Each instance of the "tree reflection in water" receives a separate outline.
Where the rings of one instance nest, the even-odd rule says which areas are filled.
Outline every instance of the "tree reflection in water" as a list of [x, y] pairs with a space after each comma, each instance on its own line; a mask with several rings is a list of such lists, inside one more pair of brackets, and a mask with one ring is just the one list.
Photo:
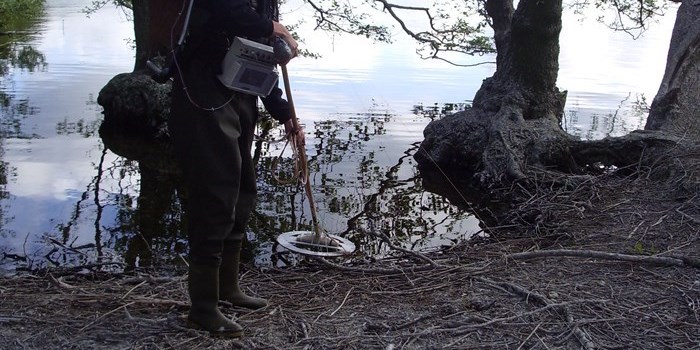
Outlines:
[[[384, 256], [391, 253], [385, 243], [370, 232], [387, 237], [393, 244], [412, 249], [425, 249], [467, 238], [478, 231], [478, 224], [469, 214], [454, 207], [441, 197], [424, 191], [416, 172], [413, 157], [419, 146], [411, 130], [409, 138], [401, 138], [397, 125], [421, 131], [426, 119], [439, 117], [432, 108], [416, 110], [414, 116], [400, 118], [393, 114], [373, 110], [360, 114], [335, 115], [306, 127], [311, 182], [323, 229], [350, 238], [359, 248], [353, 258], [360, 259]], [[99, 161], [95, 165], [92, 179], [75, 203], [69, 219], [55, 226], [58, 233], [49, 240], [52, 248], [44, 257], [54, 265], [78, 265], [116, 261], [123, 262], [127, 269], [181, 265], [188, 246], [184, 232], [186, 224], [183, 214], [184, 193], [180, 187], [178, 175], [170, 171], [160, 171], [162, 165], [110, 157], [108, 150], [103, 150]], [[269, 129], [275, 123], [265, 118], [257, 129], [261, 137], [255, 144], [259, 193], [257, 206], [249, 226], [247, 257], [260, 265], [286, 265], [296, 263], [301, 257], [286, 252], [275, 243], [276, 236], [282, 232], [312, 229], [307, 197], [299, 184], [278, 184], [269, 169], [280, 153], [282, 145], [269, 140], [280, 137], [281, 128]], [[74, 123], [60, 122], [57, 126], [58, 134], [79, 134], [85, 137], [96, 137], [96, 123], [79, 121]], [[86, 220], [94, 222], [94, 243], [73, 246], [78, 229]], [[279, 171], [288, 173], [293, 165], [289, 154], [285, 154]]]
[[[12, 168], [5, 160], [5, 141], [9, 138], [30, 138], [34, 135], [25, 135], [22, 130], [22, 120], [36, 113], [36, 108], [32, 107], [28, 99], [17, 99], [9, 93], [7, 87], [13, 85], [11, 71], [15, 70], [32, 72], [46, 68], [46, 60], [44, 54], [38, 51], [29, 43], [35, 29], [41, 19], [43, 11], [39, 10], [31, 16], [12, 18], [0, 18], [0, 117], [0, 168], [0, 201], [8, 199], [10, 195], [6, 188], [9, 178], [14, 175]], [[5, 216], [4, 204], [0, 204], [0, 237], [15, 234], [14, 232], [7, 232], [2, 228], [13, 218]], [[26, 257], [15, 254], [3, 254], [15, 259], [26, 260]]]
[[[352, 258], [375, 258], [391, 252], [378, 236], [383, 235], [397, 245], [411, 249], [424, 249], [455, 242], [469, 237], [478, 230], [478, 224], [469, 214], [454, 207], [441, 197], [424, 191], [416, 172], [413, 157], [420, 143], [407, 141], [407, 148], [399, 151], [389, 130], [397, 117], [391, 114], [371, 111], [363, 114], [337, 115], [313, 125], [312, 137], [307, 138], [309, 153], [310, 179], [323, 228], [330, 232], [348, 237], [358, 245], [358, 251]], [[85, 209], [93, 210], [96, 255], [98, 259], [116, 258], [124, 262], [128, 268], [181, 264], [187, 249], [183, 211], [184, 196], [176, 173], [159, 171], [153, 166], [120, 158], [112, 164], [103, 164], [105, 154], [95, 168], [96, 174], [76, 205], [71, 220], [58, 228], [63, 234], [63, 245], [69, 242], [72, 224], [78, 222]], [[276, 236], [282, 232], [313, 229], [306, 196], [300, 183], [278, 184], [271, 171], [272, 162], [279, 156], [282, 145], [269, 140], [279, 136], [280, 129], [272, 129], [273, 137], [269, 136], [271, 122], [265, 119], [258, 128], [261, 137], [255, 144], [259, 193], [257, 207], [249, 225], [247, 257], [260, 265], [282, 266], [296, 263], [301, 257], [286, 252], [275, 243]], [[292, 158], [285, 154], [278, 172], [289, 173], [293, 166]], [[107, 207], [116, 213], [112, 222], [108, 222], [102, 214]], [[111, 192], [100, 188], [101, 183], [113, 183]], [[413, 121], [419, 121], [430, 113], [419, 113]], [[53, 254], [72, 254], [70, 250], [55, 250]], [[82, 258], [72, 262], [86, 263]]]
[[[451, 244], [460, 239], [466, 238], [478, 230], [478, 225], [468, 214], [454, 207], [441, 197], [424, 191], [416, 172], [413, 157], [419, 146], [419, 142], [406, 141], [407, 148], [403, 149], [399, 146], [404, 140], [396, 141], [397, 132], [387, 130], [399, 123], [396, 115], [374, 111], [362, 114], [350, 115], [336, 115], [325, 121], [314, 123], [312, 150], [309, 155], [311, 181], [322, 224], [326, 230], [348, 237], [358, 245], [358, 257], [377, 257], [389, 253], [387, 248], [376, 236], [365, 234], [369, 232], [385, 235], [397, 245], [413, 249], [429, 248], [441, 244]], [[260, 201], [255, 219], [252, 226], [255, 234], [267, 234], [270, 239], [274, 234], [295, 229], [311, 229], [311, 214], [306, 212], [305, 197], [300, 186], [278, 186], [271, 181], [268, 169], [273, 158], [262, 158], [259, 168], [261, 178]], [[415, 119], [423, 119], [425, 115], [421, 114]], [[276, 256], [271, 256], [273, 263]]]

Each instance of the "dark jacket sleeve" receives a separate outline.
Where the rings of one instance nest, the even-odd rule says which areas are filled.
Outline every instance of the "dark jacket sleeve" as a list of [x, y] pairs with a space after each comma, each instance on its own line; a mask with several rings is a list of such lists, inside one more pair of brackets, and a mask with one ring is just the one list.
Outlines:
[[270, 114], [272, 117], [281, 123], [285, 123], [287, 121], [291, 118], [291, 110], [288, 101], [282, 98], [282, 91], [279, 87], [275, 87], [268, 96], [261, 99], [265, 108]]
[[250, 38], [258, 38], [271, 36], [273, 32], [273, 25], [271, 20], [263, 17], [254, 10], [250, 5], [248, 0], [195, 0], [195, 6], [205, 10], [212, 15], [212, 22], [220, 29], [225, 31], [231, 38], [235, 36], [242, 36]]

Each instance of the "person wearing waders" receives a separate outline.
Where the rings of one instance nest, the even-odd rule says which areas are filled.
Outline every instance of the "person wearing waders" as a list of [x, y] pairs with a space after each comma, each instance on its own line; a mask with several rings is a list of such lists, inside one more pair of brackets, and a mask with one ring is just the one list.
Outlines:
[[[236, 36], [256, 40], [280, 37], [287, 43], [294, 57], [297, 51], [297, 43], [283, 25], [260, 15], [248, 0], [195, 0], [184, 50], [177, 56], [177, 71], [175, 72], [169, 130], [182, 167], [187, 190], [186, 211], [188, 217], [189, 265], [188, 288], [191, 304], [187, 319], [188, 327], [205, 330], [216, 336], [239, 337], [244, 333], [242, 327], [224, 315], [217, 306], [220, 299], [238, 307], [257, 309], [267, 306], [267, 300], [246, 295], [239, 286], [239, 267], [241, 246], [247, 221], [253, 209], [256, 195], [255, 171], [251, 151], [257, 113], [256, 96], [227, 89], [217, 77], [222, 71], [221, 65], [227, 50]], [[262, 98], [265, 107], [275, 119], [284, 124], [287, 133], [293, 132], [303, 141], [303, 131], [292, 129], [290, 108], [279, 88], [274, 88], [269, 96]]]

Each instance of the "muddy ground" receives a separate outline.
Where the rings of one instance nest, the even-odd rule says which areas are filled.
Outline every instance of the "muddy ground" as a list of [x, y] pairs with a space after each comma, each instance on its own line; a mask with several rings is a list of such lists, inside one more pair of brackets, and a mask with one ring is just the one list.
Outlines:
[[96, 267], [73, 270], [32, 271], [0, 279], [0, 348], [9, 349], [342, 349], [700, 349], [700, 199], [666, 185], [662, 187], [641, 175], [634, 179], [601, 176], [567, 194], [536, 195], [518, 210], [530, 212], [535, 208], [548, 215], [534, 223], [494, 230], [489, 238], [483, 238], [424, 254], [397, 251], [392, 257], [377, 261], [306, 260], [294, 268], [261, 270], [247, 266], [242, 278], [246, 291], [270, 299], [268, 308], [251, 312], [222, 305], [224, 312], [238, 320], [246, 329], [244, 338], [237, 340], [218, 339], [184, 327], [188, 305], [185, 270], [172, 270], [135, 274], [107, 273]]

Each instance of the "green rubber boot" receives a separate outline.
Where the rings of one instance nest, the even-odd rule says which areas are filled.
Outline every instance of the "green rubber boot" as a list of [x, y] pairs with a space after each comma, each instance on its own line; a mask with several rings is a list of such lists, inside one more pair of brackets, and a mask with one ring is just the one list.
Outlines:
[[220, 300], [226, 301], [235, 306], [254, 310], [268, 306], [267, 300], [246, 295], [240, 288], [239, 283], [239, 269], [240, 263], [241, 241], [235, 241], [226, 243], [224, 247], [221, 266], [219, 272], [219, 282]]
[[219, 282], [219, 268], [215, 266], [201, 265], [191, 264], [189, 270], [188, 286], [191, 302], [191, 307], [187, 319], [187, 324], [189, 328], [208, 331], [213, 336], [218, 336], [232, 338], [240, 338], [243, 334], [243, 328], [238, 324], [229, 319], [218, 310]]

